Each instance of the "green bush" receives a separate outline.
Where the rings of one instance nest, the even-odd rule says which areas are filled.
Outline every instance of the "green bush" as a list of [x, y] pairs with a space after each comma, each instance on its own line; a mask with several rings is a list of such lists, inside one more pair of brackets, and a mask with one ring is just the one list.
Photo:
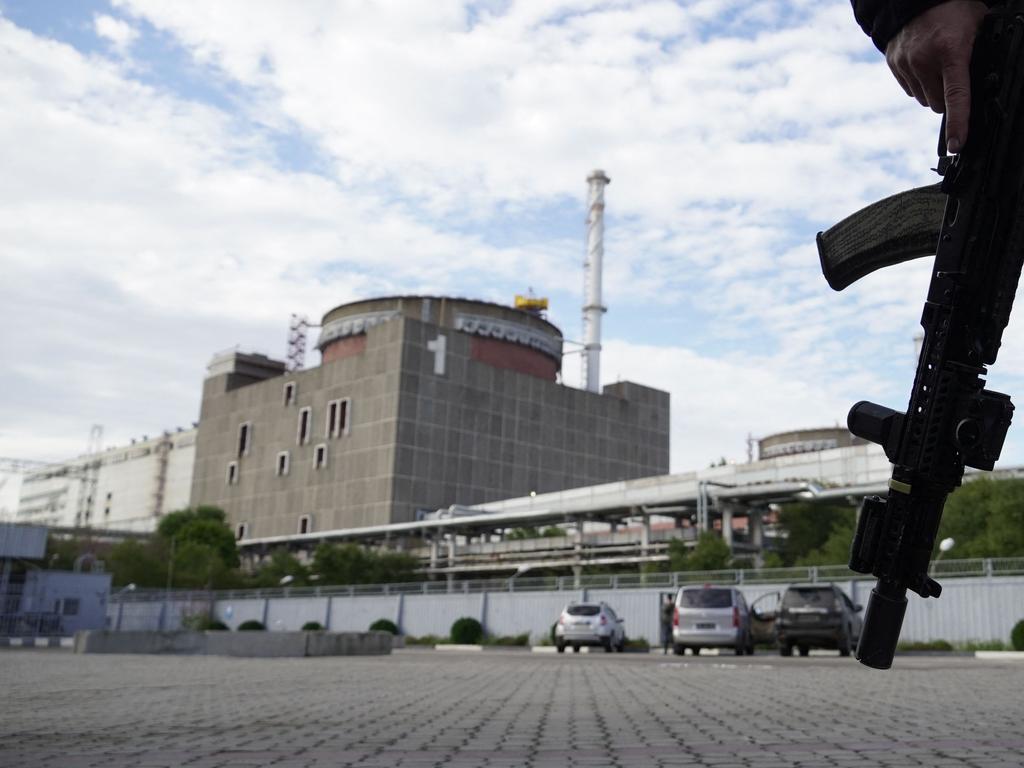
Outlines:
[[638, 638], [634, 639], [626, 639], [625, 648], [629, 650], [641, 652], [649, 652], [650, 648], [648, 641], [644, 638]]
[[399, 635], [399, 630], [396, 624], [392, 621], [383, 618], [377, 620], [370, 625], [369, 630], [372, 631], [383, 631], [391, 633], [393, 635]]
[[523, 633], [515, 636], [509, 636], [487, 637], [482, 641], [484, 645], [503, 646], [525, 646], [529, 645], [529, 633]]
[[1011, 644], [1014, 650], [1019, 651], [1024, 651], [1024, 620], [1021, 620], [1014, 626], [1011, 632]]
[[255, 620], [248, 620], [241, 623], [237, 628], [238, 631], [263, 631], [267, 628], [259, 621]]
[[898, 649], [902, 651], [954, 651], [953, 645], [945, 640], [935, 640], [931, 641], [909, 641], [898, 643]]
[[450, 641], [446, 638], [442, 638], [432, 635], [427, 635], [419, 637], [411, 636], [406, 635], [405, 638], [406, 645], [413, 645], [432, 646]]
[[310, 621], [305, 623], [302, 627], [302, 631], [323, 631], [324, 629], [323, 625], [316, 621]]
[[182, 625], [187, 629], [199, 631], [221, 631], [230, 629], [227, 625], [205, 613], [185, 616], [182, 620]]
[[974, 652], [979, 651], [1005, 651], [1010, 649], [1005, 642], [996, 640], [997, 641], [970, 641], [957, 645], [958, 650]]
[[483, 638], [484, 633], [482, 626], [478, 620], [468, 617], [463, 617], [456, 620], [453, 624], [450, 631], [451, 641], [456, 644], [479, 644]]

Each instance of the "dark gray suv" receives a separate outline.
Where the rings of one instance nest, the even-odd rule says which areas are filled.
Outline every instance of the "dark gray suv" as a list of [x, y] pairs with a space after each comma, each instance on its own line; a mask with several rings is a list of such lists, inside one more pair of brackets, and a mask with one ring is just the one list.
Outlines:
[[862, 607], [853, 603], [842, 590], [832, 584], [791, 585], [782, 596], [775, 624], [775, 632], [781, 656], [791, 656], [795, 646], [802, 656], [807, 656], [811, 647], [838, 649], [841, 656], [849, 656], [859, 639], [862, 622], [860, 614]]

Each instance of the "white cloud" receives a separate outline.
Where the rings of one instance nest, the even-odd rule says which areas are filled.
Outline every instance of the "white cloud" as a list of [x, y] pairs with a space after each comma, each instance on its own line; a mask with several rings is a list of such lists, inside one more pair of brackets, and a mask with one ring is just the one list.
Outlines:
[[[609, 171], [606, 291], [610, 306], [605, 373], [671, 389], [674, 409], [674, 468], [742, 455], [745, 434], [841, 421], [850, 402], [861, 397], [905, 397], [911, 378], [910, 347], [927, 281], [927, 263], [908, 264], [834, 295], [818, 273], [813, 233], [876, 198], [927, 181], [937, 120], [904, 96], [842, 3], [616, 2], [525, 0], [467, 8], [462, 2], [341, 4], [325, 0], [289, 5], [251, 0], [196, 4], [151, 0], [115, 0], [119, 18], [96, 16], [95, 32], [133, 54], [132, 68], [41, 38], [0, 19], [0, 83], [8, 109], [0, 128], [6, 171], [0, 178], [0, 259], [13, 279], [0, 286], [0, 320], [28, 329], [22, 338], [0, 342], [5, 359], [18, 359], [14, 394], [0, 405], [0, 454], [52, 451], [56, 434], [77, 452], [92, 421], [104, 421], [111, 436], [150, 432], [194, 419], [202, 366], [212, 352], [240, 341], [280, 354], [288, 313], [318, 314], [345, 300], [392, 291], [432, 291], [506, 300], [529, 285], [560, 300], [551, 314], [571, 338], [577, 333], [585, 175], [596, 166]], [[535, 213], [578, 205], [579, 237], [536, 231], [509, 245], [495, 235]], [[154, 37], [178, 42], [193, 59], [188, 73], [145, 68]], [[305, 143], [325, 161], [316, 173], [290, 166], [278, 151], [281, 139]], [[1006, 342], [1007, 370], [1024, 377], [1024, 340], [1014, 328]], [[215, 104], [190, 95], [189, 77], [231, 94]]]
[[94, 30], [101, 37], [105, 39], [116, 49], [123, 52], [135, 42], [139, 35], [138, 30], [126, 22], [104, 14], [95, 14], [94, 19]]

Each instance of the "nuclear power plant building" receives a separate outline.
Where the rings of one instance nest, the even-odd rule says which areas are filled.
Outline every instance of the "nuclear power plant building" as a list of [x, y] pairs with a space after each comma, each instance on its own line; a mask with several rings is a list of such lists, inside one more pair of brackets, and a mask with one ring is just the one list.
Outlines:
[[341, 305], [325, 315], [317, 345], [323, 360], [317, 368], [286, 372], [284, 363], [259, 355], [230, 352], [214, 357], [204, 383], [191, 497], [191, 505], [210, 504], [225, 509], [241, 540], [414, 521], [422, 513], [455, 504], [466, 505], [666, 473], [669, 465], [669, 393], [626, 381], [607, 386], [597, 393], [558, 384], [564, 346], [561, 331], [537, 313], [476, 300], [402, 295]]

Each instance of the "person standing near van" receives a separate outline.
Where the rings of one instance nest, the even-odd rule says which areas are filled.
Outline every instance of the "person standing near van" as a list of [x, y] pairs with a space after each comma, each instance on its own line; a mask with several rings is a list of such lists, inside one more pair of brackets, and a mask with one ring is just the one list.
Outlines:
[[674, 604], [671, 595], [665, 595], [660, 610], [660, 619], [661, 641], [663, 649], [663, 655], [666, 655], [672, 642], [672, 623], [674, 615]]

